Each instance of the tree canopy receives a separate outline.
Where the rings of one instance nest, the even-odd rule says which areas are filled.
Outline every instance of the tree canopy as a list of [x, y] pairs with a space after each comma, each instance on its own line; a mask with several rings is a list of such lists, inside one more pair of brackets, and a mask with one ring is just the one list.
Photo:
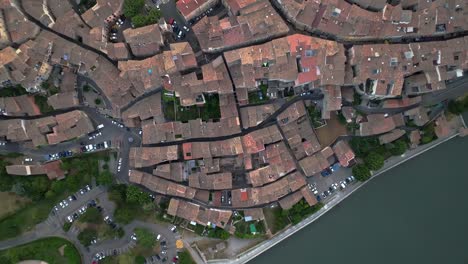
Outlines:
[[127, 187], [126, 196], [126, 201], [129, 203], [135, 203], [144, 204], [150, 202], [151, 202], [151, 200], [148, 194], [144, 192], [138, 187], [134, 185], [131, 185]]
[[140, 245], [145, 248], [152, 248], [156, 243], [156, 238], [154, 234], [149, 230], [145, 228], [136, 228], [134, 231], [137, 237], [137, 244]]
[[369, 169], [374, 171], [378, 170], [383, 167], [384, 163], [384, 157], [378, 153], [372, 152], [368, 155], [367, 155], [364, 161], [365, 161], [365, 163]]
[[91, 241], [95, 239], [97, 237], [97, 233], [96, 230], [90, 228], [86, 228], [78, 234], [78, 239], [82, 245], [87, 246], [91, 245]]
[[123, 10], [125, 16], [131, 18], [137, 15], [141, 11], [144, 6], [145, 2], [145, 0], [125, 0]]
[[353, 174], [356, 179], [360, 181], [365, 181], [370, 178], [371, 174], [371, 173], [368, 167], [364, 164], [356, 164], [352, 169]]
[[98, 224], [102, 223], [103, 219], [102, 220], [102, 215], [98, 210], [98, 209], [94, 207], [91, 207], [87, 209], [87, 210], [79, 219], [79, 221], [85, 223], [85, 222], [90, 223]]

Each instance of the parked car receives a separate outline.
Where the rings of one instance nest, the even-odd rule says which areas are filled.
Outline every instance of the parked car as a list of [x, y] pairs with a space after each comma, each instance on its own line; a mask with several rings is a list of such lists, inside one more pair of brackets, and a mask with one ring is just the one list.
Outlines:
[[137, 240], [137, 237], [135, 233], [134, 232], [131, 236], [131, 239], [135, 241]]
[[176, 226], [172, 226], [170, 229], [171, 231], [175, 233], [177, 230], [176, 231]]

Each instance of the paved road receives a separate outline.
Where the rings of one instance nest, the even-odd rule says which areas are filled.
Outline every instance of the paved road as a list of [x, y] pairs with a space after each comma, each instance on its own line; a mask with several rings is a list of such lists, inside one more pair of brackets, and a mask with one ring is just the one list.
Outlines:
[[449, 81], [445, 89], [438, 92], [431, 93], [423, 95], [422, 100], [422, 104], [425, 106], [430, 106], [448, 100], [455, 99], [468, 93], [468, 75]]

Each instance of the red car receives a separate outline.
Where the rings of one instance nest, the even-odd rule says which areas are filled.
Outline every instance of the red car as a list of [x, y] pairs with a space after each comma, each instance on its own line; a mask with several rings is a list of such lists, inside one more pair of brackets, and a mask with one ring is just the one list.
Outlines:
[[170, 25], [173, 25], [175, 21], [175, 19], [174, 18], [170, 18], [168, 22]]

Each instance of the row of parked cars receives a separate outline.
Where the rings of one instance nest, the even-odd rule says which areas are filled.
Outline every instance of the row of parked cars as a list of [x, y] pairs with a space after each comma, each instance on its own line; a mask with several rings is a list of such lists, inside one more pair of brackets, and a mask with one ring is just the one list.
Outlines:
[[[69, 157], [73, 155], [73, 152], [70, 150], [66, 150], [68, 151], [62, 151], [57, 153], [49, 154], [46, 156], [46, 160], [47, 160], [51, 161], [61, 159], [59, 158], [64, 158]], [[33, 159], [29, 160], [32, 161], [32, 160]]]
[[205, 16], [211, 14], [214, 10], [215, 9], [211, 8], [207, 10], [198, 16], [188, 21], [189, 26], [194, 24], [200, 20]]
[[[70, 203], [77, 200], [77, 199], [76, 195], [70, 195], [65, 199], [54, 206], [53, 211], [54, 214], [60, 210], [65, 208], [69, 206], [69, 202]], [[86, 185], [84, 188], [80, 189], [77, 193], [77, 195], [83, 195], [87, 192], [91, 190], [91, 186], [90, 185]]]
[[103, 211], [102, 207], [98, 206], [95, 200], [91, 200], [85, 205], [84, 205], [67, 217], [67, 221], [71, 223], [75, 221], [78, 217], [86, 212], [88, 208], [92, 207], [96, 207], [99, 211]]
[[170, 24], [175, 35], [177, 39], [184, 39], [186, 35], [185, 36], [185, 32], [189, 32], [191, 30], [185, 25], [184, 25], [180, 28], [178, 24], [175, 20], [176, 19], [171, 18], [169, 21], [169, 25]]
[[99, 143], [93, 144], [84, 145], [84, 143], [82, 143], [82, 145], [80, 149], [81, 152], [91, 152], [102, 149], [106, 149], [110, 147], [111, 146], [111, 142], [109, 139], [108, 141], [104, 141]]
[[354, 176], [350, 176], [343, 180], [338, 183], [334, 183], [326, 190], [320, 195], [322, 196], [317, 196], [317, 198], [320, 202], [321, 199], [324, 199], [332, 194], [339, 189], [340, 190], [344, 190], [347, 186], [349, 184], [355, 181], [355, 177]]

